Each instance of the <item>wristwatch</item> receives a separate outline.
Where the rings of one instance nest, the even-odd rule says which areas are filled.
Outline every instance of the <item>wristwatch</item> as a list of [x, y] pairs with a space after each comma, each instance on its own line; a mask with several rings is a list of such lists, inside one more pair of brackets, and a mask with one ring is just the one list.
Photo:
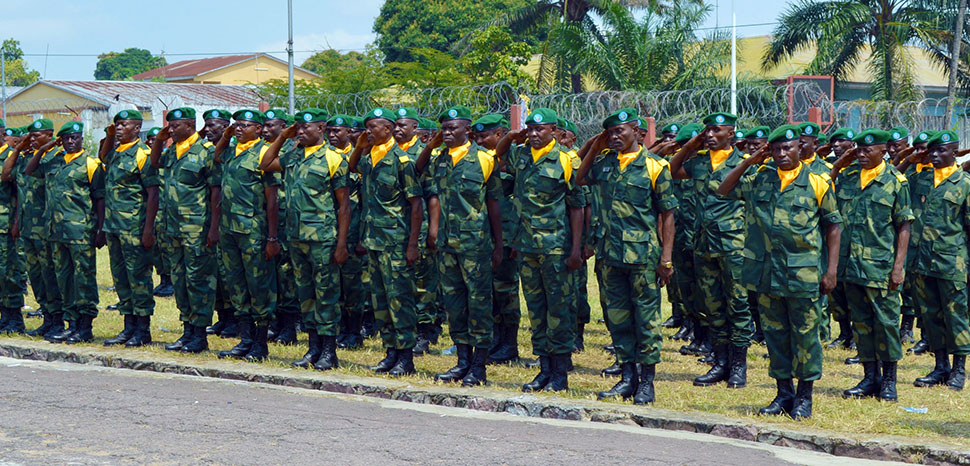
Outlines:
[[667, 261], [665, 262], [661, 262], [660, 265], [665, 268], [669, 269], [673, 269], [673, 262], [671, 261]]

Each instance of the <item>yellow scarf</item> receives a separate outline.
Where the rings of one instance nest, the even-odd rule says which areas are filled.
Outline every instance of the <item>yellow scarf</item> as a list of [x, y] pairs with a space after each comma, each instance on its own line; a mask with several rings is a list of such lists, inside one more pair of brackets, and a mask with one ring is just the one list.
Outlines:
[[618, 153], [617, 157], [619, 165], [621, 172], [625, 171], [626, 167], [636, 159], [640, 152], [639, 146], [635, 151], [627, 153]]
[[781, 184], [780, 191], [782, 191], [794, 181], [799, 175], [803, 166], [800, 162], [795, 169], [789, 170], [783, 170], [779, 168], [777, 169], [777, 173], [780, 179]]
[[554, 139], [545, 146], [539, 149], [531, 148], [530, 146], [531, 155], [532, 153], [533, 163], [535, 163], [541, 158], [552, 150], [556, 144], [557, 141]]
[[119, 145], [115, 150], [115, 151], [119, 153], [124, 152], [130, 148], [138, 142], [137, 138], [136, 140], [132, 141], [128, 143]]
[[959, 169], [958, 165], [955, 164], [950, 166], [938, 169], [934, 167], [934, 188], [937, 187], [946, 179]]
[[402, 150], [406, 152], [407, 151], [412, 147], [414, 146], [414, 145], [418, 140], [417, 136], [413, 136], [411, 140], [405, 143], [399, 145]]
[[176, 155], [177, 159], [180, 159], [198, 139], [198, 133], [193, 133], [190, 137], [180, 142], [176, 142]]
[[460, 160], [466, 156], [471, 145], [471, 141], [464, 143], [464, 145], [453, 148], [449, 148], [448, 152], [451, 157], [454, 167]]
[[324, 145], [325, 144], [319, 144], [319, 145], [308, 147], [304, 147], [304, 157], [307, 158], [318, 150], [320, 150], [318, 149]]
[[916, 172], [919, 173], [925, 168], [932, 168], [932, 164], [928, 163], [925, 164], [921, 163], [917, 163], [916, 166]]
[[393, 147], [395, 143], [394, 139], [390, 138], [384, 144], [372, 146], [370, 153], [372, 162], [372, 166], [376, 166], [386, 155]]
[[261, 141], [261, 138], [258, 138], [251, 141], [243, 143], [242, 142], [238, 142], [235, 147], [235, 155], [238, 156], [242, 153], [251, 148]]
[[732, 149], [725, 149], [723, 150], [710, 150], [709, 152], [711, 163], [712, 171], [716, 170], [724, 163], [731, 153]]
[[65, 153], [64, 158], [65, 164], [68, 164], [77, 158], [84, 153], [84, 152], [83, 148], [82, 150], [72, 153]]
[[884, 170], [886, 165], [885, 161], [882, 161], [878, 166], [871, 169], [860, 169], [860, 178], [861, 188], [864, 189]]

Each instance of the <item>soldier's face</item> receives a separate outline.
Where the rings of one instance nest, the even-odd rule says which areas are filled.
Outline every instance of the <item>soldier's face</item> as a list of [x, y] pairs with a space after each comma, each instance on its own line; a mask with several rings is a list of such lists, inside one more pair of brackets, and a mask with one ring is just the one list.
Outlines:
[[901, 140], [887, 142], [887, 151], [890, 156], [895, 160], [897, 153], [905, 149], [909, 146], [908, 142], [905, 138]]
[[665, 143], [669, 142], [674, 141], [676, 137], [676, 133], [674, 132], [669, 131], [664, 133], [663, 133], [659, 141], [661, 143]]
[[229, 123], [228, 121], [214, 118], [210, 118], [205, 120], [204, 130], [205, 136], [209, 141], [214, 142], [219, 140]]
[[180, 142], [189, 138], [192, 134], [196, 132], [195, 127], [195, 120], [189, 119], [182, 120], [177, 120], [170, 122], [172, 139], [176, 142]]
[[69, 153], [74, 153], [79, 151], [82, 149], [83, 137], [82, 133], [69, 133], [61, 137], [63, 145], [65, 151]]
[[607, 144], [610, 149], [623, 153], [629, 153], [636, 149], [638, 132], [631, 122], [614, 126], [607, 128]]
[[431, 138], [431, 134], [432, 134], [430, 130], [422, 129], [420, 129], [416, 131], [419, 141], [423, 143], [427, 143]]
[[754, 138], [752, 139], [747, 139], [745, 142], [745, 151], [751, 153], [755, 152], [759, 148], [767, 144], [767, 138]]
[[790, 140], [786, 141], [779, 141], [772, 143], [770, 148], [772, 157], [777, 167], [781, 170], [789, 171], [796, 168], [800, 162], [801, 144], [799, 140]]
[[116, 132], [116, 139], [122, 143], [128, 143], [133, 141], [138, 138], [138, 135], [141, 129], [142, 124], [142, 120], [130, 120], [124, 119], [118, 121], [114, 124]]
[[468, 140], [468, 133], [470, 125], [470, 122], [463, 120], [448, 120], [442, 123], [441, 131], [442, 133], [442, 140], [447, 147], [452, 148], [464, 145]]
[[575, 134], [568, 130], [562, 130], [559, 140], [560, 143], [564, 146], [571, 149], [575, 145], [576, 139]]
[[350, 128], [339, 126], [328, 127], [327, 130], [328, 140], [331, 145], [340, 148], [346, 147], [347, 143], [350, 142], [351, 134]]
[[267, 141], [275, 141], [279, 136], [285, 126], [285, 120], [273, 119], [265, 122], [262, 126], [262, 132], [261, 137]]
[[810, 157], [815, 153], [817, 146], [817, 138], [810, 136], [800, 136], [801, 158], [806, 159]]
[[401, 118], [394, 122], [393, 137], [397, 143], [402, 144], [410, 141], [415, 136], [417, 128], [417, 121], [410, 118]]
[[706, 148], [712, 150], [723, 150], [728, 148], [735, 135], [735, 127], [733, 126], [719, 125], [721, 126], [707, 126], [705, 130], [705, 137], [704, 139]]
[[302, 122], [297, 124], [297, 133], [296, 138], [300, 145], [304, 147], [310, 147], [319, 145], [323, 143], [326, 131], [326, 124], [322, 122]]
[[733, 141], [733, 145], [743, 152], [748, 152], [747, 145], [747, 141], [743, 139], [734, 139]]
[[235, 135], [238, 141], [243, 142], [243, 143], [252, 141], [260, 137], [262, 130], [262, 125], [258, 123], [250, 121], [237, 121], [232, 124], [235, 130]]
[[44, 130], [30, 133], [29, 137], [33, 138], [31, 142], [32, 149], [36, 150], [48, 143], [52, 140], [53, 136], [53, 130]]
[[850, 140], [846, 139], [839, 139], [832, 142], [833, 151], [836, 157], [841, 157], [846, 151], [850, 150], [855, 147], [855, 143]]
[[490, 150], [495, 149], [501, 138], [500, 133], [500, 128], [493, 128], [493, 129], [476, 133], [476, 142], [483, 147]]
[[929, 157], [929, 162], [936, 168], [943, 168], [951, 166], [955, 163], [956, 155], [956, 151], [958, 147], [958, 143], [949, 143], [951, 144], [937, 145], [930, 148]]
[[154, 135], [151, 135], [146, 137], [146, 146], [147, 144], [150, 148], [153, 145], [156, 138]]
[[368, 141], [372, 144], [385, 144], [392, 136], [393, 124], [391, 121], [381, 118], [372, 118], [365, 123]]
[[875, 144], [877, 145], [861, 146], [859, 147], [856, 153], [857, 160], [859, 161], [861, 167], [865, 169], [869, 169], [877, 167], [883, 160], [883, 156], [886, 152], [886, 144]]
[[556, 126], [552, 124], [532, 124], [527, 126], [526, 133], [531, 147], [537, 149], [543, 148], [555, 139]]

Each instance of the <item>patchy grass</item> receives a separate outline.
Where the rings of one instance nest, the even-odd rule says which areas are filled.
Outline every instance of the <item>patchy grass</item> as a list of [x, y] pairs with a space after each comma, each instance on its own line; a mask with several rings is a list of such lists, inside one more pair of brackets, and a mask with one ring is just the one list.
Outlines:
[[[861, 377], [861, 365], [847, 366], [842, 361], [853, 354], [844, 350], [825, 350], [823, 378], [817, 382], [814, 400], [814, 418], [798, 423], [784, 417], [763, 418], [757, 415], [758, 409], [770, 402], [774, 394], [774, 381], [767, 376], [766, 348], [755, 345], [749, 353], [748, 388], [733, 391], [723, 386], [702, 388], [692, 386], [692, 379], [706, 371], [708, 366], [696, 362], [696, 358], [680, 355], [678, 349], [682, 342], [665, 339], [661, 364], [657, 368], [656, 407], [691, 412], [716, 413], [742, 419], [777, 424], [789, 428], [814, 428], [859, 435], [897, 435], [970, 447], [970, 394], [942, 388], [921, 389], [913, 386], [911, 381], [932, 369], [933, 360], [931, 355], [918, 356], [906, 355], [899, 365], [899, 403], [891, 404], [870, 400], [843, 400], [840, 392], [856, 384]], [[598, 300], [598, 291], [591, 272], [589, 295], [593, 322], [586, 327], [586, 351], [573, 357], [576, 371], [570, 374], [570, 392], [558, 396], [595, 400], [597, 392], [611, 387], [617, 379], [601, 377], [599, 370], [613, 363], [612, 357], [601, 348], [611, 342], [606, 327], [597, 321], [602, 315]], [[98, 279], [102, 311], [95, 321], [96, 347], [105, 338], [113, 336], [122, 328], [122, 318], [116, 312], [103, 310], [105, 306], [117, 302], [117, 297], [108, 287], [111, 283], [106, 248], [98, 253]], [[351, 351], [337, 350], [342, 365], [338, 372], [362, 376], [373, 376], [367, 367], [384, 357], [378, 338], [366, 340], [364, 349]], [[434, 385], [433, 374], [447, 370], [454, 364], [454, 356], [440, 356], [440, 350], [452, 346], [446, 332], [431, 354], [415, 358], [418, 374], [405, 380], [416, 385]], [[152, 325], [153, 336], [158, 344], [173, 341], [182, 333], [174, 298], [158, 298]], [[530, 381], [537, 371], [518, 364], [487, 367], [490, 387], [518, 392], [521, 384]], [[193, 361], [215, 359], [217, 351], [231, 348], [238, 340], [209, 337], [211, 352], [200, 355], [183, 355], [164, 351], [159, 344], [140, 351]], [[289, 367], [289, 362], [300, 358], [306, 349], [304, 333], [299, 346], [270, 345], [271, 358], [263, 365]], [[528, 320], [524, 317], [519, 331], [520, 355], [531, 356]], [[909, 413], [899, 408], [905, 406], [929, 408], [926, 414]], [[40, 319], [28, 319], [28, 328], [39, 326]], [[28, 294], [28, 305], [36, 308], [36, 304]], [[670, 307], [664, 302], [664, 315], [669, 315]], [[665, 336], [674, 332], [666, 329]]]

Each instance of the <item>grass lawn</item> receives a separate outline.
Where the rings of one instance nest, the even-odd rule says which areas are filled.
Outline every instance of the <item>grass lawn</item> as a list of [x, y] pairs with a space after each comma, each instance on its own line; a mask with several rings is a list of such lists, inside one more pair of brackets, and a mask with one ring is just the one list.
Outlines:
[[[864, 436], [886, 434], [913, 437], [923, 441], [937, 441], [970, 447], [970, 392], [953, 392], [946, 388], [915, 388], [911, 381], [932, 369], [933, 355], [906, 355], [899, 365], [899, 403], [891, 404], [870, 400], [843, 400], [840, 392], [856, 384], [863, 373], [860, 365], [846, 366], [842, 361], [853, 354], [843, 350], [826, 350], [822, 379], [815, 384], [814, 418], [803, 422], [795, 422], [785, 417], [764, 418], [757, 415], [757, 410], [770, 402], [775, 392], [775, 383], [767, 375], [766, 348], [755, 344], [749, 352], [748, 388], [733, 391], [723, 386], [702, 388], [692, 386], [692, 379], [706, 371], [708, 366], [698, 363], [694, 357], [680, 355], [678, 349], [682, 342], [665, 339], [661, 363], [657, 367], [656, 395], [658, 408], [723, 414], [731, 417], [779, 424], [787, 428], [810, 427]], [[577, 370], [569, 376], [570, 392], [559, 395], [573, 398], [595, 400], [597, 392], [611, 387], [617, 379], [601, 377], [600, 370], [613, 362], [612, 356], [601, 349], [611, 341], [605, 326], [597, 321], [602, 316], [595, 280], [591, 278], [588, 291], [594, 320], [586, 329], [586, 352], [572, 356]], [[111, 281], [106, 248], [98, 253], [98, 277], [101, 313], [94, 323], [96, 342], [93, 346], [100, 346], [103, 339], [118, 334], [122, 325], [122, 318], [117, 312], [103, 310], [107, 305], [117, 302], [116, 294], [109, 289]], [[438, 355], [439, 351], [452, 345], [446, 330], [442, 339], [433, 349], [433, 354], [415, 358], [418, 374], [406, 379], [415, 385], [434, 385], [433, 374], [447, 370], [455, 363], [455, 357]], [[373, 375], [366, 366], [378, 362], [383, 356], [379, 339], [366, 340], [364, 349], [352, 351], [337, 350], [342, 365], [338, 372], [363, 376]], [[181, 327], [173, 298], [158, 298], [152, 326], [155, 342], [172, 342], [181, 334]], [[530, 381], [537, 371], [520, 365], [487, 367], [490, 387], [518, 392], [521, 384]], [[283, 367], [304, 354], [306, 335], [301, 334], [301, 346], [270, 345], [271, 358], [262, 364]], [[191, 360], [215, 359], [215, 351], [231, 348], [238, 341], [209, 337], [211, 352], [200, 355], [183, 355], [167, 352], [158, 346], [138, 350]], [[520, 354], [531, 357], [528, 321], [523, 303], [523, 318], [519, 332]], [[901, 407], [929, 408], [927, 414], [905, 412]], [[38, 326], [41, 319], [27, 319], [28, 329]], [[32, 296], [28, 295], [28, 305], [37, 308]], [[669, 316], [669, 305], [664, 304], [664, 314]]]

